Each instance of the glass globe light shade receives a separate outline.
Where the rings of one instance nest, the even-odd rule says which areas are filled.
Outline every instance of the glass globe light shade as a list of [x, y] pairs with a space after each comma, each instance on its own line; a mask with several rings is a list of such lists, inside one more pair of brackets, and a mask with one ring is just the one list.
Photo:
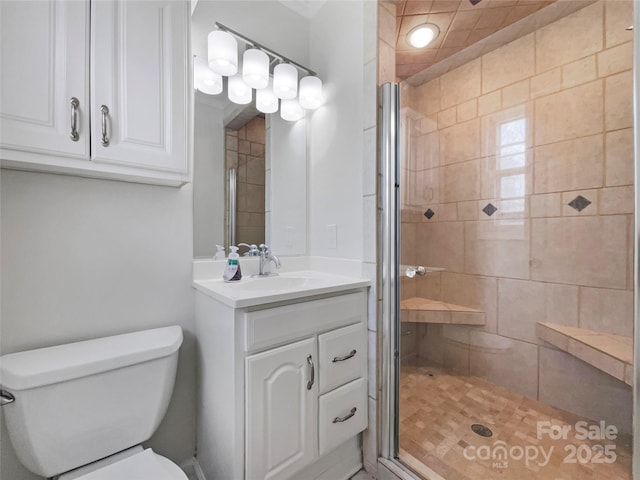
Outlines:
[[222, 77], [210, 70], [206, 61], [202, 58], [196, 57], [194, 61], [194, 88], [203, 93], [211, 95], [215, 95], [221, 93], [223, 89]]
[[242, 104], [242, 105], [250, 103], [252, 100], [252, 90], [249, 86], [244, 83], [240, 74], [234, 75], [236, 76], [229, 77], [227, 87], [227, 92], [229, 100], [237, 104]]
[[243, 57], [242, 76], [245, 83], [249, 86], [258, 90], [267, 87], [269, 79], [269, 58], [267, 54], [260, 50], [253, 48], [245, 51]]
[[289, 121], [297, 121], [304, 117], [304, 111], [297, 100], [293, 99], [294, 100], [282, 100], [281, 103], [280, 114], [282, 119]]
[[278, 98], [290, 100], [295, 98], [297, 94], [298, 72], [294, 65], [283, 63], [278, 65], [274, 68], [273, 81], [273, 87], [274, 93]]
[[235, 75], [238, 70], [238, 48], [236, 39], [230, 33], [219, 30], [209, 32], [208, 39], [208, 63], [211, 70], [220, 75], [229, 76]]
[[317, 109], [322, 103], [322, 81], [317, 76], [306, 76], [301, 79], [299, 89], [299, 100], [302, 107], [306, 109]]
[[270, 79], [267, 88], [264, 88], [256, 91], [256, 107], [260, 112], [267, 113], [275, 113], [278, 109], [278, 99], [273, 92], [272, 87], [272, 82]]

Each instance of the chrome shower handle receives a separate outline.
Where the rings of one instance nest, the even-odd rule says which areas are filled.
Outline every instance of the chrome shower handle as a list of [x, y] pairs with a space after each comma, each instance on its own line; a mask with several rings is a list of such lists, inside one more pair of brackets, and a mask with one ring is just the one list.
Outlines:
[[70, 137], [72, 141], [77, 142], [79, 139], [79, 135], [77, 129], [79, 100], [75, 97], [70, 98], [71, 112], [71, 126]]
[[414, 278], [416, 274], [422, 276], [426, 275], [426, 270], [424, 266], [410, 266], [406, 268], [406, 276], [409, 278]]

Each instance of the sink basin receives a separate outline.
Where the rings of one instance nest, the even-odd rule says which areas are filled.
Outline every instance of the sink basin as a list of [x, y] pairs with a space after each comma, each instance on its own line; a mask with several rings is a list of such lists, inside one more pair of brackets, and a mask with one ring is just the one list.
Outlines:
[[278, 275], [263, 277], [252, 277], [246, 274], [240, 281], [224, 283], [220, 277], [193, 281], [195, 288], [207, 295], [233, 308], [238, 308], [291, 300], [313, 295], [318, 295], [365, 287], [371, 285], [367, 279], [348, 277], [322, 272], [307, 270], [282, 272]]
[[285, 290], [305, 288], [311, 286], [315, 283], [318, 283], [318, 280], [310, 277], [294, 276], [271, 276], [262, 278], [256, 277], [251, 277], [238, 283], [233, 285], [234, 289], [247, 291], [278, 290]]

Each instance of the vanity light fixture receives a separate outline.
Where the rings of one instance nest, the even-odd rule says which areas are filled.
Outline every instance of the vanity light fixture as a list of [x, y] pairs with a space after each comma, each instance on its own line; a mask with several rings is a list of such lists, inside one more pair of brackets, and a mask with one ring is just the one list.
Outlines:
[[236, 39], [230, 33], [220, 30], [209, 32], [208, 39], [208, 58], [209, 68], [216, 73], [226, 76], [231, 76], [236, 74], [238, 70], [238, 47]]
[[430, 44], [434, 40], [436, 39], [439, 34], [439, 28], [433, 24], [421, 24], [410, 30], [406, 37], [409, 44], [416, 48], [423, 48]]
[[[229, 77], [227, 84], [227, 95], [232, 102], [246, 104], [252, 102], [252, 89], [256, 89], [256, 108], [263, 113], [276, 113], [280, 102], [281, 117], [287, 120], [296, 121], [304, 117], [304, 109], [310, 110], [318, 108], [323, 103], [322, 88], [322, 80], [311, 70], [267, 48], [216, 21], [215, 28], [208, 36], [208, 67], [212, 72]], [[210, 74], [201, 69], [202, 65], [194, 62], [194, 81], [198, 90], [211, 94], [217, 89], [207, 89], [197, 87], [202, 84], [201, 78], [207, 77], [211, 81]], [[238, 73], [238, 39], [248, 47], [242, 56], [241, 73]], [[271, 80], [269, 69], [271, 64], [275, 64]], [[299, 71], [305, 75], [298, 84]], [[217, 80], [213, 83], [218, 84]]]

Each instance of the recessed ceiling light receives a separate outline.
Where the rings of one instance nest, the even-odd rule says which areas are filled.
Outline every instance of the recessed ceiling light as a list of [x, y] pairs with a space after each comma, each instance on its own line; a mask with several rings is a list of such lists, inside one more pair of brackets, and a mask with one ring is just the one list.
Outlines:
[[433, 24], [423, 24], [414, 28], [408, 33], [407, 38], [408, 43], [412, 46], [416, 48], [421, 48], [425, 47], [433, 41], [439, 34], [439, 30], [437, 26]]

